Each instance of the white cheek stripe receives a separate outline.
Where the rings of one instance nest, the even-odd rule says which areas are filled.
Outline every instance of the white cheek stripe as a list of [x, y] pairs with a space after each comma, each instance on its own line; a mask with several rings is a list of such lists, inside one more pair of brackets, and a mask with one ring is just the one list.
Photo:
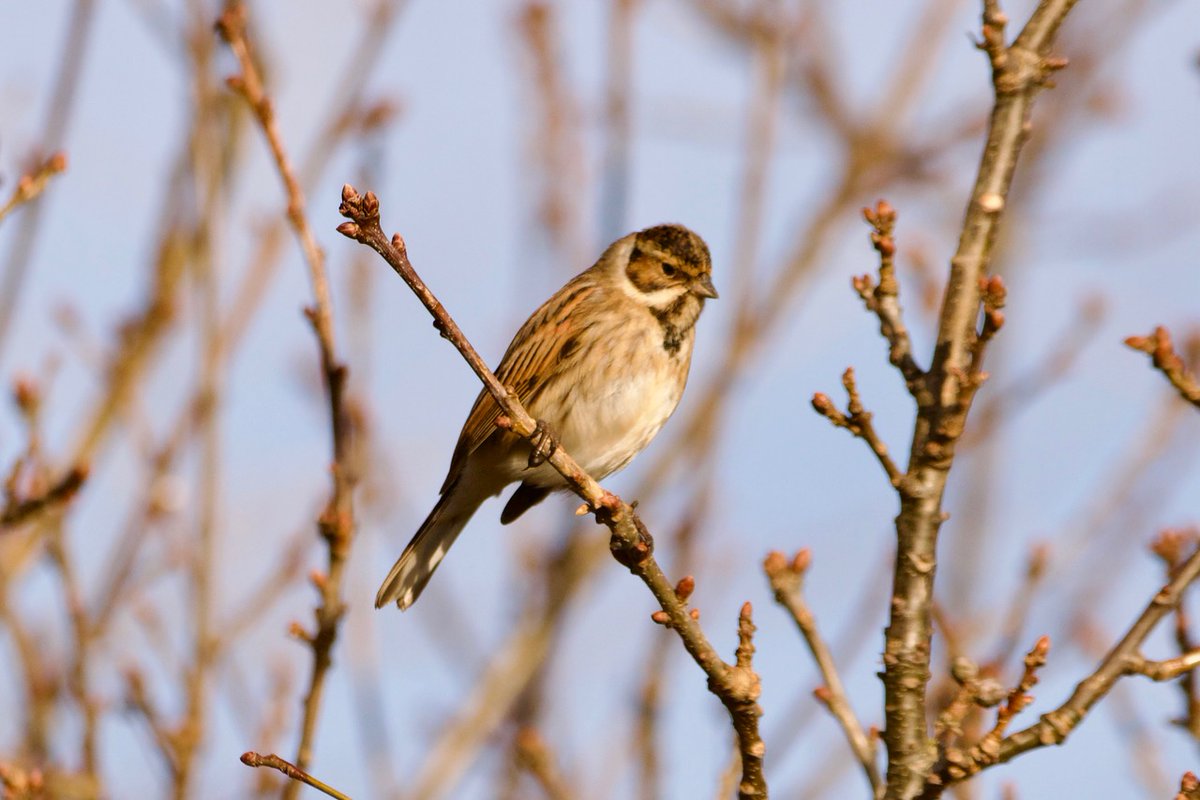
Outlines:
[[625, 295], [653, 308], [662, 308], [668, 306], [688, 291], [684, 286], [669, 287], [649, 292], [644, 292], [634, 286], [629, 278], [626, 270], [629, 262], [629, 255], [633, 245], [633, 237], [628, 237], [628, 241], [621, 244], [620, 248], [613, 262], [613, 267], [616, 271], [617, 284]]

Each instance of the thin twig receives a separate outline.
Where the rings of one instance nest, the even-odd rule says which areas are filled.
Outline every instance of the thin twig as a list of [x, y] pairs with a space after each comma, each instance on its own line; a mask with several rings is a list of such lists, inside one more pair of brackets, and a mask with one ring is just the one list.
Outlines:
[[462, 703], [454, 718], [428, 747], [425, 761], [412, 783], [410, 795], [427, 800], [435, 800], [449, 795], [475, 753], [499, 727], [542, 668], [551, 651], [566, 605], [593, 570], [592, 566], [605, 554], [599, 545], [581, 536], [569, 536], [561, 552], [553, 560], [552, 578], [545, 601], [529, 606], [506, 641], [498, 648], [470, 694]]
[[817, 630], [816, 621], [804, 598], [802, 590], [804, 576], [811, 562], [810, 552], [806, 549], [798, 551], [790, 563], [781, 551], [769, 553], [763, 565], [777, 602], [789, 612], [804, 638], [821, 673], [824, 684], [813, 694], [829, 709], [840, 725], [855, 756], [862, 766], [874, 797], [882, 799], [884, 787], [876, 763], [876, 741], [864, 731], [849, 702], [830, 649]]
[[1200, 576], [1200, 548], [1180, 567], [1174, 578], [1156, 594], [1118, 643], [1110, 650], [1093, 673], [1079, 683], [1068, 700], [1052, 711], [1043, 715], [1038, 723], [1003, 738], [995, 749], [988, 752], [974, 752], [960, 763], [942, 765], [931, 776], [921, 797], [927, 800], [939, 797], [948, 786], [970, 777], [992, 764], [1004, 763], [1029, 750], [1062, 743], [1083, 720], [1091, 708], [1105, 696], [1123, 675], [1145, 674], [1157, 680], [1165, 680], [1200, 665], [1200, 654], [1193, 653], [1163, 662], [1147, 662], [1140, 654], [1141, 645], [1160, 621], [1177, 608], [1187, 587]]
[[[316, 630], [307, 636], [313, 655], [313, 668], [305, 698], [300, 740], [294, 762], [301, 771], [310, 763], [323, 692], [344, 607], [341, 597], [343, 576], [355, 528], [353, 505], [352, 433], [345, 401], [346, 367], [338, 360], [334, 335], [332, 303], [322, 250], [307, 220], [303, 195], [282, 141], [270, 100], [266, 95], [247, 36], [245, 8], [239, 1], [231, 0], [217, 23], [217, 30], [238, 59], [242, 74], [229, 78], [227, 84], [247, 101], [266, 139], [287, 196], [287, 216], [305, 254], [315, 305], [305, 311], [318, 341], [323, 378], [329, 409], [333, 456], [331, 494], [317, 524], [328, 547], [327, 571], [315, 581], [321, 599], [315, 611]], [[297, 784], [289, 784], [284, 797], [294, 798], [298, 791]]]
[[830, 421], [834, 426], [846, 429], [854, 435], [864, 440], [879, 461], [893, 487], [899, 487], [904, 475], [891, 458], [888, 448], [873, 427], [871, 414], [864, 409], [858, 392], [853, 368], [847, 368], [843, 374], [843, 384], [848, 396], [847, 414], [839, 411], [827, 395], [819, 392], [814, 394], [811, 403], [815, 410]]
[[[936, 565], [937, 537], [944, 516], [942, 501], [955, 450], [976, 392], [983, 380], [982, 359], [984, 346], [1003, 319], [998, 310], [1002, 285], [985, 277], [1020, 151], [1029, 134], [1029, 120], [1034, 98], [1063, 60], [1050, 57], [1050, 48], [1057, 31], [1075, 0], [1043, 0], [1011, 47], [1004, 44], [1005, 17], [995, 2], [984, 3], [983, 46], [992, 64], [995, 99], [985, 145], [943, 299], [933, 357], [927, 374], [914, 394], [918, 407], [907, 473], [899, 487], [901, 509], [896, 521], [898, 541], [896, 564], [883, 659], [886, 721], [884, 737], [889, 758], [887, 798], [908, 800], [921, 794], [937, 758], [937, 748], [927, 729], [927, 707], [931, 629], [930, 614]], [[987, 313], [983, 331], [976, 329], [982, 303]]]
[[244, 765], [256, 768], [261, 767], [267, 767], [277, 770], [295, 782], [305, 784], [314, 788], [328, 796], [341, 800], [350, 800], [349, 796], [322, 782], [306, 772], [275, 754], [263, 755], [250, 751], [243, 754], [240, 759]]
[[74, 497], [88, 477], [88, 468], [84, 466], [77, 466], [69, 469], [65, 475], [43, 492], [34, 496], [18, 499], [10, 498], [0, 510], [0, 532], [31, 521], [38, 515], [67, 503]]
[[1124, 341], [1127, 346], [1151, 355], [1153, 366], [1162, 372], [1171, 384], [1186, 401], [1200, 408], [1200, 380], [1188, 370], [1184, 360], [1175, 351], [1169, 333], [1165, 327], [1159, 326], [1148, 336], [1131, 336]]
[[[765, 798], [768, 793], [761, 766], [765, 748], [758, 732], [760, 684], [750, 662], [752, 626], [750, 604], [744, 604], [739, 620], [739, 644], [736, 663], [728, 664], [719, 657], [685, 602], [676, 595], [675, 588], [653, 556], [653, 540], [630, 506], [600, 486], [561, 446], [547, 459], [602, 524], [611, 531], [610, 547], [615, 558], [643, 581], [654, 594], [670, 627], [677, 632], [686, 650], [709, 677], [709, 689], [725, 704], [739, 738], [743, 761], [743, 775], [739, 790], [740, 798]], [[379, 225], [379, 200], [371, 193], [361, 196], [349, 184], [343, 188], [341, 214], [350, 220], [337, 228], [341, 233], [375, 249], [404, 280], [432, 314], [439, 332], [456, 347], [503, 411], [496, 425], [529, 440], [536, 432], [536, 423], [515, 395], [499, 382], [440, 302], [414, 271], [399, 233], [388, 240]]]
[[0, 209], [0, 221], [19, 206], [33, 200], [39, 196], [46, 187], [52, 177], [64, 171], [67, 166], [67, 159], [65, 153], [57, 152], [45, 160], [39, 165], [19, 179], [13, 192], [9, 199]]
[[550, 748], [533, 727], [523, 727], [515, 734], [515, 748], [519, 762], [535, 779], [549, 800], [571, 800], [575, 795], [569, 783], [560, 772]]

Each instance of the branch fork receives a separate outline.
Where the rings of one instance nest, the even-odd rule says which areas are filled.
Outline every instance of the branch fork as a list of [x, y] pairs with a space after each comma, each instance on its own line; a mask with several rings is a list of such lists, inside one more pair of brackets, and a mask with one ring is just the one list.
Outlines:
[[866, 411], [862, 403], [857, 387], [853, 368], [848, 368], [844, 371], [842, 382], [848, 397], [847, 410], [845, 414], [836, 407], [827, 395], [818, 392], [813, 396], [811, 404], [818, 413], [825, 417], [836, 427], [843, 428], [866, 443], [879, 461], [893, 487], [899, 488], [905, 476], [891, 458], [887, 445], [881, 439], [873, 427], [871, 413]]

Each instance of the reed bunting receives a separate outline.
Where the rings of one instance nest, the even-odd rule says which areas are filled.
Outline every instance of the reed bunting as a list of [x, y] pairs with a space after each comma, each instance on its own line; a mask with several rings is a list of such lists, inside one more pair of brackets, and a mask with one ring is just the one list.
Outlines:
[[[590, 475], [599, 480], [625, 467], [654, 437], [678, 405], [688, 377], [696, 323], [706, 300], [718, 298], [711, 279], [711, 258], [706, 242], [686, 227], [669, 223], [628, 235], [611, 244], [596, 264], [570, 281], [540, 307], [517, 332], [495, 372], [500, 382], [514, 390], [527, 410]], [[376, 608], [394, 600], [402, 610], [413, 604], [461, 531], [484, 500], [499, 493], [511, 483], [521, 481], [500, 515], [501, 524], [510, 523], [555, 490], [567, 488], [562, 478], [546, 460], [534, 458], [531, 443], [494, 425], [501, 410], [486, 389], [480, 393], [463, 426], [439, 500], [387, 576], [377, 594]]]

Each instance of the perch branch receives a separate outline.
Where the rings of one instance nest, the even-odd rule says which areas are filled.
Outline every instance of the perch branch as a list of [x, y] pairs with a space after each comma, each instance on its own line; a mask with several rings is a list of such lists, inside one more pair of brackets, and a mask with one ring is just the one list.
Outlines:
[[1187, 771], [1181, 778], [1179, 791], [1174, 800], [1200, 800], [1200, 780], [1193, 772]]
[[[615, 558], [646, 584], [658, 601], [666, 624], [677, 632], [685, 648], [709, 678], [709, 688], [726, 706], [737, 734], [744, 764], [738, 796], [746, 800], [768, 796], [762, 765], [765, 748], [758, 733], [760, 683], [750, 664], [752, 625], [750, 604], [744, 605], [739, 620], [739, 648], [734, 665], [721, 660], [697, 621], [653, 556], [653, 541], [631, 507], [599, 485], [561, 446], [546, 459], [562, 475], [571, 489], [585, 502], [597, 520], [611, 531], [610, 547]], [[528, 440], [535, 435], [537, 425], [516, 396], [500, 383], [452, 318], [412, 267], [403, 239], [397, 234], [389, 240], [379, 225], [379, 202], [373, 193], [360, 194], [350, 185], [343, 187], [340, 211], [348, 220], [337, 228], [342, 234], [374, 249], [403, 279], [434, 317], [435, 328], [455, 346], [503, 411], [496, 424]]]
[[57, 482], [42, 493], [21, 499], [9, 498], [0, 510], [0, 530], [17, 526], [29, 521], [41, 513], [66, 503], [72, 499], [88, 477], [88, 468], [80, 466], [72, 468]]

